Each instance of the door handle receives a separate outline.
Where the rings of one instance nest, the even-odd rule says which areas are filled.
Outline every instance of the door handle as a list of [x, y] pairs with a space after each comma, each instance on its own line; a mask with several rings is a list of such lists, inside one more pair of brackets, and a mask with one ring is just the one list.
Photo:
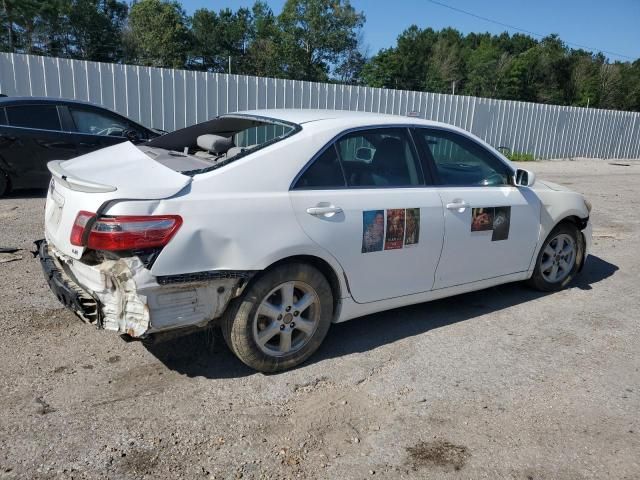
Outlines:
[[450, 210], [456, 210], [460, 212], [464, 211], [464, 210], [470, 206], [468, 203], [463, 200], [457, 199], [453, 199], [455, 200], [451, 203], [446, 204], [446, 208]]
[[310, 207], [306, 209], [307, 213], [314, 216], [325, 216], [330, 217], [336, 214], [342, 213], [343, 212], [342, 208], [331, 205], [329, 206], [324, 206]]

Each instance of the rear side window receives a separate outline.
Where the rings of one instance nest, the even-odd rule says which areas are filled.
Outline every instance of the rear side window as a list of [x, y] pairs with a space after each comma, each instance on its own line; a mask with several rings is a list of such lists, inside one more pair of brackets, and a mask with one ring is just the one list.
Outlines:
[[424, 184], [422, 173], [412, 146], [407, 130], [403, 128], [378, 128], [380, 129], [363, 130], [351, 133], [341, 138], [337, 143], [348, 187], [389, 187], [418, 186]]
[[234, 135], [234, 145], [243, 148], [251, 148], [255, 146], [270, 142], [288, 135], [292, 132], [293, 127], [287, 125], [275, 124], [266, 124], [248, 128], [239, 132]]
[[333, 188], [340, 188], [345, 186], [345, 180], [336, 150], [334, 144], [323, 152], [308, 168], [299, 179], [293, 189]]
[[56, 106], [54, 105], [23, 105], [17, 106], [5, 107], [9, 126], [39, 129], [52, 130], [61, 130], [61, 125]]

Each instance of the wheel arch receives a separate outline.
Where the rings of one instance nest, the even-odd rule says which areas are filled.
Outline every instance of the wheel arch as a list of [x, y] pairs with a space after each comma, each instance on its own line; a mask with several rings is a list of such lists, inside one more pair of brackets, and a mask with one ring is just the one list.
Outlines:
[[590, 217], [582, 218], [575, 214], [571, 214], [562, 218], [555, 224], [551, 230], [559, 225], [563, 223], [567, 223], [575, 225], [580, 231], [584, 230]]
[[530, 267], [530, 273], [533, 273], [541, 249], [547, 239], [554, 229], [563, 224], [567, 224], [575, 226], [579, 232], [578, 240], [581, 244], [582, 254], [580, 257], [580, 262], [578, 271], [581, 271], [584, 266], [586, 259], [585, 250], [587, 242], [583, 231], [586, 227], [590, 217], [583, 218], [576, 212], [569, 212], [560, 218], [549, 228], [544, 232], [544, 237], [541, 237], [539, 244], [537, 248]]
[[[329, 283], [333, 296], [333, 319], [337, 319], [342, 298], [347, 292], [340, 279], [341, 272], [337, 272], [335, 268], [326, 260], [318, 256], [306, 254], [286, 256], [276, 261], [275, 261], [259, 272], [251, 279], [248, 285], [255, 281], [267, 272], [281, 265], [295, 263], [301, 263], [311, 265], [322, 273]], [[346, 277], [343, 277], [345, 285], [346, 283]]]

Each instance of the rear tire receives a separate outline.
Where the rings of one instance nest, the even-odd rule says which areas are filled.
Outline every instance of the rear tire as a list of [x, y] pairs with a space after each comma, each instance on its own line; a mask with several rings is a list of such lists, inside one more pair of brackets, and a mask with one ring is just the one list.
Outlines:
[[241, 361], [253, 369], [267, 373], [271, 373], [291, 368], [303, 362], [316, 351], [324, 339], [329, 329], [333, 313], [333, 295], [328, 280], [315, 268], [306, 264], [284, 264], [267, 271], [250, 284], [243, 295], [231, 302], [224, 315], [221, 324], [222, 332], [228, 346]]
[[538, 290], [547, 292], [560, 290], [564, 288], [572, 281], [579, 269], [584, 259], [584, 244], [581, 233], [574, 224], [567, 222], [558, 225], [553, 229], [541, 247], [532, 276], [528, 282], [530, 286]]
[[10, 189], [10, 185], [8, 176], [1, 168], [0, 171], [0, 197], [2, 197], [8, 193], [9, 193]]

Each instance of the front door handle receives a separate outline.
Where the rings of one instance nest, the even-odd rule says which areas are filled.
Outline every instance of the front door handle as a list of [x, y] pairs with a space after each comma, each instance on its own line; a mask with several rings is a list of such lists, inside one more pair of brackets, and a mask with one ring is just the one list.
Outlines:
[[306, 209], [307, 213], [314, 216], [323, 216], [330, 217], [336, 214], [342, 213], [343, 212], [342, 208], [331, 205], [327, 206], [322, 206], [310, 207]]
[[454, 199], [452, 203], [450, 203], [446, 204], [446, 208], [450, 210], [455, 210], [459, 212], [463, 212], [464, 210], [470, 206], [468, 203], [463, 200], [459, 199]]

